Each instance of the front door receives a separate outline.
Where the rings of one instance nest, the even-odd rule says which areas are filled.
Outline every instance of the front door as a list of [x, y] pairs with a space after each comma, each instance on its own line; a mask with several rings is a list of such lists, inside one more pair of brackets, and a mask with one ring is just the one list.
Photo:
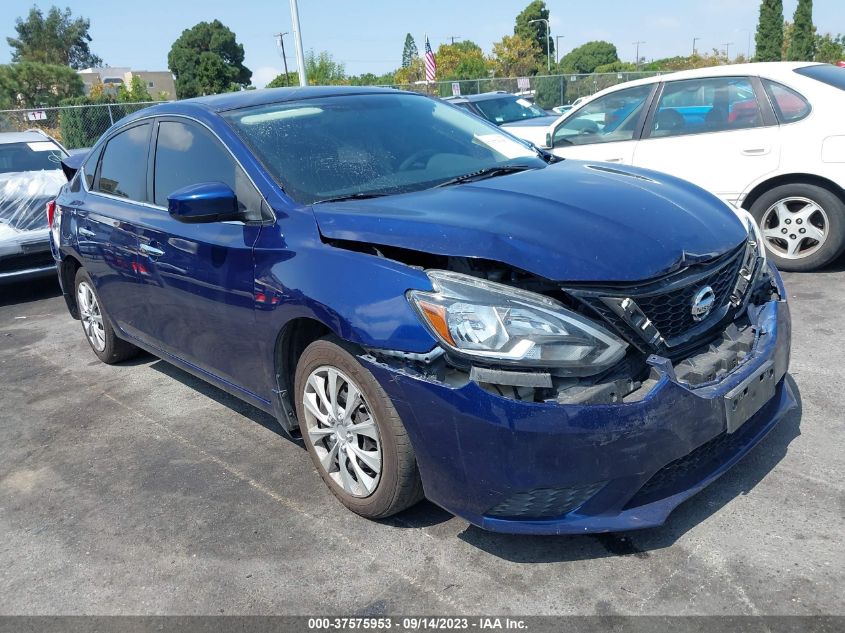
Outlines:
[[260, 222], [241, 221], [188, 224], [175, 221], [167, 211], [167, 196], [177, 189], [204, 182], [223, 182], [232, 188], [245, 215], [260, 218], [261, 197], [226, 148], [203, 126], [187, 120], [165, 119], [159, 121], [154, 132], [151, 195], [154, 204], [139, 219], [137, 226], [140, 248], [140, 268], [148, 317], [144, 336], [152, 344], [175, 356], [236, 386], [255, 392], [261, 388], [263, 376], [254, 367], [257, 356], [254, 339], [250, 334], [254, 321], [254, 275], [253, 246], [259, 234]]
[[731, 202], [736, 202], [748, 185], [778, 168], [780, 156], [779, 129], [770, 110], [764, 111], [749, 77], [719, 77], [669, 82], [665, 85], [650, 122], [635, 150], [633, 161], [635, 165], [668, 173], [694, 183]]
[[649, 84], [615, 91], [597, 98], [583, 106], [561, 121], [551, 132], [553, 153], [565, 158], [626, 164], [631, 164], [638, 135], [648, 107], [649, 98], [657, 85]]

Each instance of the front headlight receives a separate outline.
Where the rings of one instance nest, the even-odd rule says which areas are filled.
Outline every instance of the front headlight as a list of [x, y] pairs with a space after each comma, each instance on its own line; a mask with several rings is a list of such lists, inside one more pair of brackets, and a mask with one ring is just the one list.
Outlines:
[[557, 301], [541, 295], [457, 273], [436, 270], [427, 272], [435, 292], [409, 291], [408, 296], [426, 326], [446, 349], [462, 357], [494, 363], [531, 367], [553, 368], [556, 375], [577, 376], [595, 375], [611, 367], [625, 355], [626, 343], [589, 320], [567, 309]]

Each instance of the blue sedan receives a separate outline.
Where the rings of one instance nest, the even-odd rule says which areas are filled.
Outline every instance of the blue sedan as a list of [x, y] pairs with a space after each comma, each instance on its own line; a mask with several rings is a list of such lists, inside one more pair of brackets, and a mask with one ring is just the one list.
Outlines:
[[661, 525], [675, 506], [710, 483], [751, 450], [795, 403], [785, 376], [789, 361], [790, 321], [784, 288], [749, 217], [689, 183], [647, 170], [557, 159], [438, 99], [385, 89], [316, 87], [243, 92], [164, 104], [140, 111], [114, 124], [88, 154], [63, 161], [69, 180], [49, 211], [53, 252], [67, 305], [100, 360], [116, 364], [144, 349], [276, 416], [287, 433], [300, 436], [327, 487], [348, 509], [368, 518], [387, 517], [426, 498], [479, 526], [503, 532], [576, 533], [624, 530]]

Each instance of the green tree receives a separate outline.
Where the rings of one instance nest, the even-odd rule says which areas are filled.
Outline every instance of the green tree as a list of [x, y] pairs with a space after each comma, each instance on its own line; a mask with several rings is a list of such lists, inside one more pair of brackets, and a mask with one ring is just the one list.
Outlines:
[[617, 49], [612, 43], [604, 41], [591, 41], [570, 51], [560, 60], [559, 67], [564, 73], [581, 74], [595, 72], [598, 67], [619, 62]]
[[314, 85], [323, 85], [342, 84], [346, 83], [345, 68], [343, 63], [337, 62], [333, 59], [332, 55], [326, 51], [321, 51], [317, 54], [312, 50], [308, 50], [305, 55], [305, 66], [309, 84]]
[[394, 73], [393, 83], [398, 84], [411, 84], [415, 82], [421, 81], [425, 78], [424, 65], [424, 61], [419, 57], [413, 59], [408, 67], [400, 68]]
[[495, 74], [500, 77], [517, 77], [535, 74], [539, 49], [535, 41], [519, 35], [505, 36], [500, 41], [493, 44], [493, 62]]
[[244, 55], [243, 46], [237, 42], [235, 34], [218, 20], [211, 22], [201, 22], [189, 29], [184, 30], [178, 39], [174, 42], [168, 55], [168, 66], [176, 78], [176, 90], [179, 98], [186, 98], [237, 90], [250, 84], [252, 72], [243, 65]]
[[543, 0], [534, 0], [516, 17], [514, 35], [529, 39], [536, 43], [538, 61], [546, 61], [547, 55], [554, 59], [554, 43], [547, 35], [545, 22], [531, 22], [535, 20], [549, 20], [549, 11]]
[[784, 17], [783, 16], [783, 0], [762, 0], [760, 7], [758, 23], [755, 39], [756, 43], [756, 60], [761, 62], [772, 61], [778, 61], [782, 59]]
[[604, 64], [595, 68], [594, 73], [610, 73], [629, 72], [633, 72], [637, 70], [636, 64], [629, 62], [618, 61], [607, 64]]
[[53, 65], [34, 62], [23, 62], [0, 66], [0, 100], [8, 105], [20, 107], [55, 106], [64, 99], [83, 95], [84, 86], [78, 75], [72, 68], [62, 65]]
[[410, 65], [413, 59], [418, 57], [418, 50], [413, 37], [409, 32], [406, 36], [403, 50], [401, 67], [406, 68]]
[[391, 72], [380, 75], [376, 75], [368, 72], [357, 76], [350, 76], [348, 79], [350, 85], [357, 86], [389, 85], [394, 83], [394, 72]]
[[92, 53], [89, 47], [92, 38], [89, 34], [90, 20], [81, 17], [73, 19], [69, 7], [62, 11], [53, 5], [45, 16], [38, 7], [32, 6], [26, 19], [18, 18], [15, 23], [16, 37], [7, 37], [7, 42], [12, 50], [12, 62], [36, 62], [44, 64], [69, 66], [75, 69], [81, 69], [101, 65], [103, 60]]
[[812, 0], [798, 0], [798, 2], [793, 21], [793, 31], [792, 36], [786, 57], [789, 61], [813, 61], [815, 54], [816, 35], [812, 17]]
[[298, 72], [288, 72], [286, 76], [285, 73], [281, 73], [265, 86], [267, 88], [274, 88], [283, 87], [298, 86]]
[[122, 83], [118, 88], [117, 93], [117, 102], [130, 103], [147, 102], [153, 100], [143, 80], [137, 76], [133, 76], [129, 87]]
[[469, 39], [451, 44], [443, 44], [439, 46], [436, 56], [438, 77], [444, 80], [461, 80], [487, 77], [489, 64], [480, 47]]
[[554, 77], [550, 76], [536, 78], [533, 81], [533, 86], [535, 90], [535, 103], [545, 109], [550, 109], [554, 107], [565, 103], [567, 84], [566, 80], [562, 75]]
[[821, 36], [817, 36], [815, 49], [816, 51], [814, 61], [834, 64], [845, 59], [845, 36], [841, 35], [834, 37], [829, 33]]

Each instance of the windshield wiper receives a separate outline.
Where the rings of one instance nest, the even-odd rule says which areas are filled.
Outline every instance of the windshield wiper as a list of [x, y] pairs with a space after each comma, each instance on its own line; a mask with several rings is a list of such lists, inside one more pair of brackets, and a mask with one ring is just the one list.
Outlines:
[[449, 179], [438, 184], [436, 187], [441, 187], [477, 181], [518, 172], [536, 169], [536, 167], [524, 165], [499, 165], [482, 169], [466, 174]]
[[351, 200], [359, 200], [383, 197], [396, 194], [381, 192], [355, 192], [357, 193], [346, 194], [319, 200], [314, 203], [316, 204], [330, 202], [335, 202]]

